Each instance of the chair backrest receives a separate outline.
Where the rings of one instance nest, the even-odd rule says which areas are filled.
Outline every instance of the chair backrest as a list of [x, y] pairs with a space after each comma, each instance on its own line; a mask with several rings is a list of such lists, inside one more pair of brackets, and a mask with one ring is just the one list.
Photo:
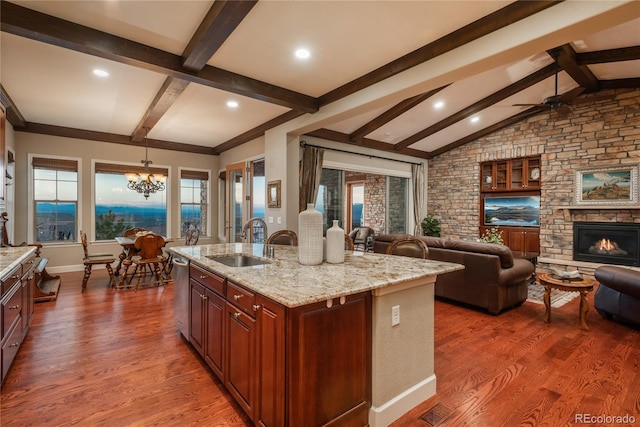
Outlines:
[[137, 251], [137, 255], [142, 259], [149, 259], [158, 258], [162, 253], [162, 249], [165, 245], [165, 241], [162, 236], [151, 233], [143, 236], [138, 237], [135, 241], [134, 246]]
[[290, 230], [279, 230], [270, 235], [266, 243], [269, 244], [285, 245], [294, 246], [298, 246], [298, 240], [297, 235], [294, 231]]
[[135, 228], [127, 229], [124, 233], [124, 237], [126, 237], [134, 239], [138, 236], [136, 236], [137, 233], [147, 231], [146, 229], [137, 227]]
[[87, 237], [85, 232], [81, 230], [80, 232], [81, 240], [83, 248], [84, 254], [84, 258], [87, 259], [88, 257], [88, 252]]
[[354, 243], [351, 237], [347, 234], [346, 233], [344, 237], [345, 243], [345, 250], [354, 251]]
[[357, 227], [352, 230], [349, 234], [355, 244], [362, 244], [367, 242], [367, 239], [374, 234], [373, 229], [365, 226], [366, 227]]
[[428, 259], [429, 255], [428, 248], [425, 242], [420, 239], [409, 237], [411, 238], [406, 238], [394, 240], [388, 247], [386, 251], [386, 254]]
[[195, 227], [192, 225], [190, 225], [186, 233], [185, 241], [185, 245], [187, 246], [191, 246], [196, 245], [199, 239], [199, 230]]

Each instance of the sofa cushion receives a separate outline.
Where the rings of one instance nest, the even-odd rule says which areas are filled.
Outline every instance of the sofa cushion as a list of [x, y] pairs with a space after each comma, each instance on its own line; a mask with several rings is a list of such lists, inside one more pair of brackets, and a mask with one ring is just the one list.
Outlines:
[[491, 255], [495, 255], [499, 257], [502, 268], [511, 268], [514, 264], [514, 260], [512, 252], [509, 247], [500, 244], [479, 242], [455, 239], [446, 239], [443, 247], [447, 249], [457, 250], [469, 252], [481, 253]]

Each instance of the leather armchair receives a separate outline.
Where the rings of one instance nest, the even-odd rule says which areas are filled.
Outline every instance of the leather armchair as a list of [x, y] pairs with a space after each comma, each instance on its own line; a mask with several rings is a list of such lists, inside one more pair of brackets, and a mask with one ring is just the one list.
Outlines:
[[617, 318], [640, 326], [640, 271], [632, 270], [628, 268], [609, 266], [601, 266], [596, 269], [594, 275], [596, 279], [600, 284], [594, 296], [594, 305], [596, 310], [604, 317], [608, 319]]

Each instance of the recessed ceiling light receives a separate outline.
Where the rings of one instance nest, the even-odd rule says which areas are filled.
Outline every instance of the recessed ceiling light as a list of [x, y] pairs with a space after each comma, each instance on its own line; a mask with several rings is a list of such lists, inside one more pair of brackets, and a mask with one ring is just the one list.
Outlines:
[[308, 59], [310, 56], [310, 52], [308, 49], [304, 48], [300, 48], [295, 51], [295, 53], [296, 57], [300, 59]]
[[476, 123], [480, 121], [480, 118], [476, 116], [477, 117], [473, 117], [470, 119], [471, 123]]
[[444, 104], [444, 102], [443, 101], [439, 101], [435, 103], [434, 102], [434, 107], [435, 109], [439, 109], [443, 108]]
[[237, 108], [239, 104], [238, 103], [237, 101], [229, 100], [231, 101], [227, 101], [226, 105], [230, 108]]
[[94, 69], [93, 72], [94, 75], [101, 77], [107, 77], [110, 75], [109, 72], [106, 71], [101, 69]]

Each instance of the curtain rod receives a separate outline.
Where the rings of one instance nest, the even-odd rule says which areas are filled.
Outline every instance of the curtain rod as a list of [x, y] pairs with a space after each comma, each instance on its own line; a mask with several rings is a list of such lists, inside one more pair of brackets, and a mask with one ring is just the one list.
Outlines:
[[309, 144], [304, 141], [300, 141], [300, 146], [304, 148], [306, 146], [310, 147], [317, 148], [339, 152], [364, 156], [371, 158], [374, 158], [386, 160], [398, 162], [405, 163], [413, 165], [424, 165], [424, 163], [419, 163], [402, 160], [393, 159], [375, 155], [361, 153], [345, 150], [335, 148], [325, 147], [317, 145]]

